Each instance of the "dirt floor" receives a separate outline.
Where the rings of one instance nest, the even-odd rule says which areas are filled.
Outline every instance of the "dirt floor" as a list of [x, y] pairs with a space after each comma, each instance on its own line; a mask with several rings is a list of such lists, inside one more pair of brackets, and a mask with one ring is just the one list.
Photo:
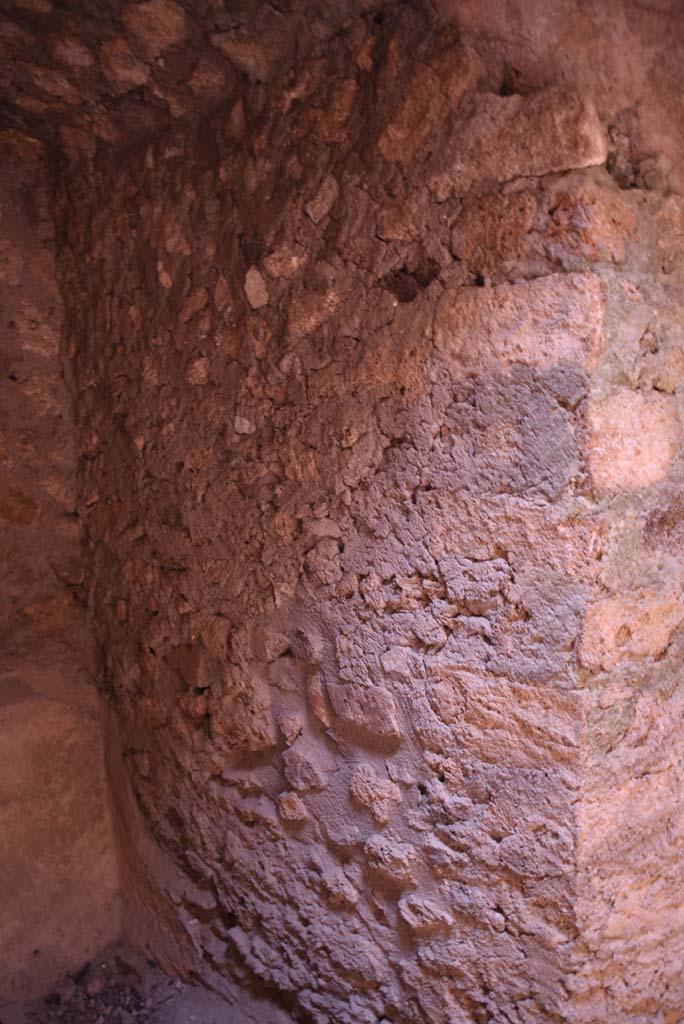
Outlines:
[[234, 1024], [233, 1011], [225, 1002], [205, 990], [186, 985], [165, 975], [153, 962], [145, 960], [118, 943], [108, 948], [99, 957], [64, 976], [48, 995], [21, 1006], [16, 1005], [0, 1007], [0, 1024]]

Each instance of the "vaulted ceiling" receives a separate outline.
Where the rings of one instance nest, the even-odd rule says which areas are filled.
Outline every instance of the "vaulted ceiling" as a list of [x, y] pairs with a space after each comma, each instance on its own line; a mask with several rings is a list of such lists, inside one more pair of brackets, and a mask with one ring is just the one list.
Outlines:
[[439, 31], [449, 23], [485, 57], [492, 76], [491, 88], [526, 92], [558, 82], [589, 93], [608, 129], [616, 171], [625, 186], [670, 188], [684, 193], [684, 3], [680, 0], [271, 0], [0, 0], [0, 139], [26, 148], [55, 143], [73, 157], [92, 157], [99, 146], [124, 144], [180, 119], [193, 119], [228, 102], [241, 81], [263, 82], [306, 55], [324, 50], [332, 36], [350, 19], [360, 16], [393, 18], [401, 6], [423, 7]]

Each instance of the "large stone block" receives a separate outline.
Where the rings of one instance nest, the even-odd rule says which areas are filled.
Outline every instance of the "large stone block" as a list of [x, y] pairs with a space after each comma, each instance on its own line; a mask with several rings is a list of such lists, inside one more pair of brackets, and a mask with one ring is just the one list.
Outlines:
[[589, 465], [595, 486], [602, 492], [622, 489], [635, 491], [651, 486], [665, 477], [677, 450], [680, 433], [676, 402], [672, 396], [656, 392], [644, 393], [623, 388], [607, 398], [592, 403], [589, 415]]
[[463, 195], [476, 188], [511, 181], [521, 177], [538, 177], [546, 174], [603, 164], [607, 155], [606, 141], [598, 116], [591, 102], [566, 89], [554, 89], [525, 96], [500, 97], [488, 94], [477, 97], [468, 116], [459, 123], [451, 144], [434, 157], [428, 181], [438, 198], [444, 199], [453, 194]]
[[574, 366], [589, 371], [595, 367], [603, 341], [602, 329], [604, 305], [602, 287], [598, 278], [590, 273], [553, 276], [490, 288], [472, 287], [446, 290], [439, 301], [435, 318], [435, 345], [464, 376], [482, 372], [502, 370], [514, 363], [521, 363], [545, 370], [559, 364]]
[[642, 588], [636, 592], [607, 597], [593, 604], [589, 609], [585, 618], [581, 648], [581, 661], [586, 668], [609, 671], [615, 669], [621, 662], [659, 657], [667, 648], [674, 631], [684, 619], [684, 606], [676, 589], [661, 592], [648, 588]]

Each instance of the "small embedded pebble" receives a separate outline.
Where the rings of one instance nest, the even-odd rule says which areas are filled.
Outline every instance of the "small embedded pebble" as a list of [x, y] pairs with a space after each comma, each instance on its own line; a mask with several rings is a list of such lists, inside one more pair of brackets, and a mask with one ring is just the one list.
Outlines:
[[103, 992], [106, 987], [106, 980], [103, 974], [98, 971], [91, 975], [87, 980], [84, 987], [87, 994], [91, 998], [96, 996]]

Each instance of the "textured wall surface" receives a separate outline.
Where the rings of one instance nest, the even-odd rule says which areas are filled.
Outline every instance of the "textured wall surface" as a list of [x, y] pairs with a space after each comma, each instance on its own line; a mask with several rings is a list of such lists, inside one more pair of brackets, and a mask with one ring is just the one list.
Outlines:
[[579, 807], [577, 906], [581, 958], [586, 961], [574, 980], [579, 1020], [679, 1021], [684, 1003], [681, 969], [684, 952], [681, 893], [684, 876], [681, 794], [683, 774], [681, 725], [682, 593], [682, 385], [684, 366], [682, 230], [684, 207], [682, 198], [632, 190], [624, 193], [635, 219], [626, 212], [619, 219], [631, 232], [625, 262], [604, 276], [606, 350], [594, 382], [588, 412], [588, 468], [593, 482], [592, 503], [599, 517], [592, 547], [601, 569], [583, 625], [577, 658], [588, 699], [581, 801]]
[[624, 185], [669, 186], [684, 192], [684, 165], [681, 158], [684, 110], [680, 101], [684, 55], [684, 7], [680, 0], [428, 0], [280, 0], [273, 4], [255, 0], [75, 0], [2, 0], [0, 7], [0, 134], [54, 142], [73, 157], [89, 158], [102, 148], [122, 146], [178, 122], [196, 122], [207, 108], [221, 109], [247, 76], [253, 82], [271, 82], [290, 64], [326, 47], [354, 16], [373, 13], [392, 21], [405, 9], [425, 7], [434, 30], [455, 24], [486, 59], [491, 85], [522, 93], [556, 84], [590, 93], [607, 126], [612, 149], [611, 164]]
[[67, 173], [58, 199], [67, 342], [85, 454], [81, 503], [93, 610], [107, 662], [104, 685], [120, 723], [124, 761], [153, 842], [139, 822], [129, 863], [136, 907], [148, 906], [148, 929], [132, 912], [128, 923], [167, 964], [235, 997], [236, 985], [264, 993], [294, 1018], [322, 1024], [601, 1021], [674, 1024], [682, 1007], [679, 689], [681, 534], [678, 488], [682, 201], [659, 192], [662, 179], [629, 134], [601, 124], [590, 96], [539, 82], [517, 95], [499, 43], [476, 51], [404, 5], [348, 21], [324, 51], [270, 84], [243, 82], [220, 113]]
[[92, 955], [119, 932], [118, 879], [105, 779], [94, 639], [87, 617], [77, 513], [76, 448], [70, 398], [64, 383], [59, 353], [62, 306], [56, 283], [51, 218], [43, 168], [28, 155], [3, 149], [0, 211], [0, 893], [0, 1002], [42, 992], [62, 970]]
[[[681, 686], [684, 471], [681, 456], [683, 170], [683, 8], [679, 0], [479, 0], [294, 2], [7, 0], [0, 23], [0, 137], [19, 151], [8, 158], [1, 212], [3, 332], [0, 517], [3, 558], [0, 719], [0, 883], [12, 895], [0, 911], [0, 970], [28, 987], [66, 964], [57, 932], [80, 930], [84, 955], [116, 930], [112, 850], [100, 764], [97, 704], [82, 683], [97, 670], [108, 705], [107, 754], [126, 890], [126, 933], [169, 968], [223, 992], [237, 1021], [331, 1024], [680, 1024], [684, 996]], [[55, 288], [47, 197], [35, 156], [47, 156], [55, 179], [60, 300]], [[78, 422], [74, 435], [57, 352], [64, 301], [63, 353]], [[44, 925], [40, 956], [29, 949], [31, 920]], [[89, 604], [102, 663], [82, 613]]]

